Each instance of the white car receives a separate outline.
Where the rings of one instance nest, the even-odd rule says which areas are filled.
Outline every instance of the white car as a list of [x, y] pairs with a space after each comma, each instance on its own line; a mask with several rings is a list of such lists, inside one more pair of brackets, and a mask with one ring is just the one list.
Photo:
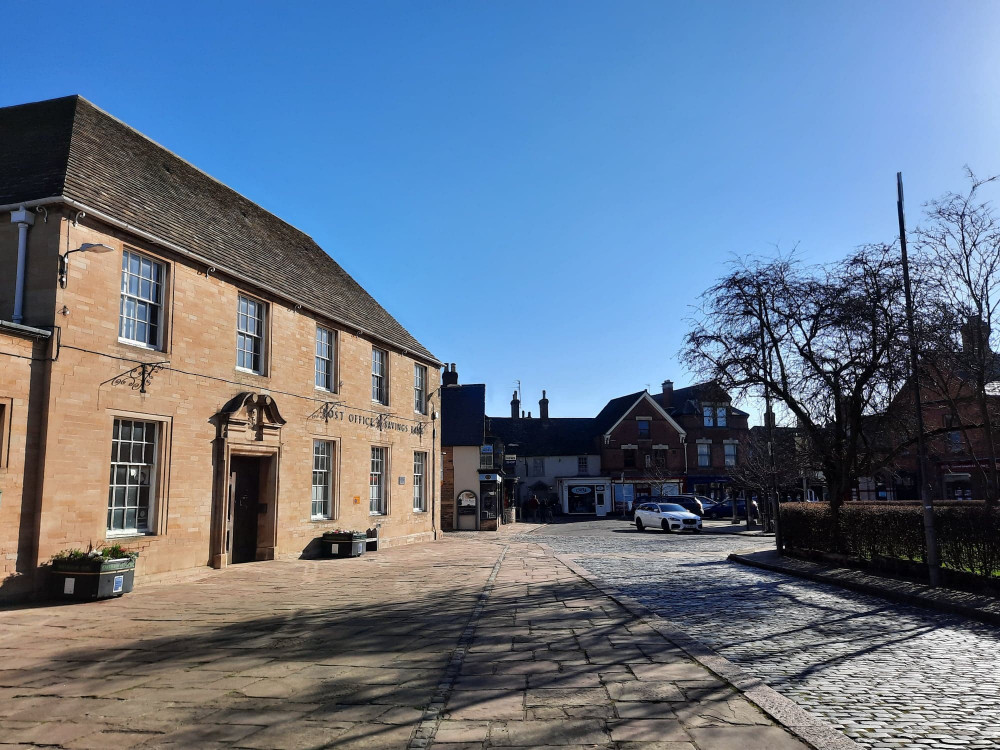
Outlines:
[[688, 511], [678, 504], [670, 503], [645, 502], [637, 506], [635, 513], [635, 524], [638, 531], [642, 531], [646, 528], [661, 528], [664, 532], [685, 531], [700, 533], [702, 526], [702, 521], [699, 516]]

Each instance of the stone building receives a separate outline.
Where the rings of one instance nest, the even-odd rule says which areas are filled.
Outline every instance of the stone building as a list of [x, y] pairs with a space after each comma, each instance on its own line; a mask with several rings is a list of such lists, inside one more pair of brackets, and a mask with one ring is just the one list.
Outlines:
[[[0, 208], [11, 220], [0, 225], [0, 384], [0, 596], [19, 596], [42, 584], [38, 568], [59, 550], [117, 543], [140, 551], [137, 575], [151, 576], [196, 568], [314, 553], [320, 533], [331, 528], [371, 529], [385, 545], [431, 540], [439, 527], [437, 397], [440, 362], [307, 236], [78, 96], [0, 109]], [[431, 290], [413, 290], [428, 299]]]

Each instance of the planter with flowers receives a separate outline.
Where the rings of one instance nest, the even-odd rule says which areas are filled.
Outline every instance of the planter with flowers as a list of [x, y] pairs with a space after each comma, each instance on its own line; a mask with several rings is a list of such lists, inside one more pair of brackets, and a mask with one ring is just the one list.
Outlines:
[[335, 529], [324, 533], [321, 539], [325, 554], [330, 557], [357, 557], [365, 553], [367, 536], [365, 531], [359, 531]]
[[119, 543], [95, 550], [83, 551], [76, 548], [55, 554], [51, 559], [50, 572], [52, 594], [57, 597], [78, 600], [90, 600], [117, 597], [130, 592], [133, 588], [135, 565], [139, 552], [125, 550]]

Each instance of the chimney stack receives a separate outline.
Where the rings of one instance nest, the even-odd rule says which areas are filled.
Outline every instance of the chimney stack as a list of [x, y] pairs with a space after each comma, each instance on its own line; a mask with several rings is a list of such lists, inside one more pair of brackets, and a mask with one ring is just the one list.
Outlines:
[[458, 377], [455, 364], [451, 362], [450, 366], [446, 363], [444, 366], [444, 370], [442, 374], [442, 385], [447, 386], [453, 386], [458, 385]]
[[548, 419], [549, 415], [548, 411], [549, 401], [546, 396], [546, 392], [547, 391], [543, 390], [542, 397], [539, 401], [539, 414], [541, 419]]
[[770, 409], [765, 412], [764, 417], [764, 427], [775, 427], [775, 416], [773, 410]]
[[989, 340], [990, 330], [988, 324], [982, 321], [980, 315], [971, 315], [961, 327], [962, 348], [962, 352], [967, 354], [989, 353]]
[[515, 389], [512, 399], [510, 403], [511, 407], [511, 418], [516, 419], [518, 415], [520, 405], [520, 401], [518, 397], [518, 393]]
[[531, 419], [532, 417], [531, 413], [532, 412], [528, 411], [527, 416], [528, 419]]
[[525, 418], [526, 415], [524, 410], [522, 410], [521, 413], [521, 417], [522, 419]]
[[663, 404], [664, 408], [670, 407], [673, 391], [673, 382], [670, 380], [664, 380], [661, 385], [664, 403]]

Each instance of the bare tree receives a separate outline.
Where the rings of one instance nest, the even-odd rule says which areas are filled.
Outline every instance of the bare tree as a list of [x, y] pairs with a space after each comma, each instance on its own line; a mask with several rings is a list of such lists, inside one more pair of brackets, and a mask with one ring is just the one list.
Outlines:
[[[926, 223], [915, 232], [915, 246], [925, 279], [925, 303], [931, 311], [932, 325], [925, 327], [922, 344], [926, 352], [923, 360], [930, 387], [951, 412], [955, 430], [961, 432], [968, 452], [976, 461], [983, 478], [987, 503], [997, 505], [1000, 482], [996, 465], [996, 410], [992, 403], [997, 393], [990, 393], [990, 384], [1000, 379], [1000, 368], [989, 340], [994, 337], [1000, 306], [1000, 222], [991, 203], [982, 198], [983, 188], [999, 178], [979, 179], [967, 168], [969, 187], [964, 194], [950, 193], [926, 205]], [[978, 456], [975, 436], [981, 438], [985, 461]], [[954, 335], [962, 330], [961, 341]], [[966, 408], [970, 401], [976, 409]]]
[[[794, 256], [768, 259], [745, 257], [734, 261], [730, 272], [704, 293], [700, 312], [687, 336], [681, 355], [688, 368], [734, 392], [754, 395], [765, 387], [796, 421], [825, 476], [834, 512], [848, 496], [859, 473], [868, 434], [882, 434], [889, 426], [882, 423], [896, 417], [886, 409], [907, 379], [906, 335], [902, 275], [898, 254], [891, 245], [876, 245], [860, 248], [839, 264], [807, 267]], [[770, 353], [770, 364], [761, 353], [765, 347]]]

